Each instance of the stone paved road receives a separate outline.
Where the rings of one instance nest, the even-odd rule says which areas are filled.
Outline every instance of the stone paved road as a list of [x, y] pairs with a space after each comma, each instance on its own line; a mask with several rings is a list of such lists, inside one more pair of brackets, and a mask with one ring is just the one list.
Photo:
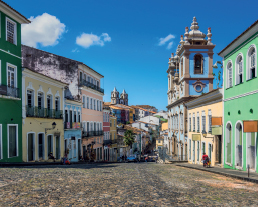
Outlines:
[[115, 164], [100, 164], [61, 166], [24, 167], [16, 168], [0, 168], [0, 206], [36, 206], [40, 205], [45, 206], [188, 206], [193, 206], [197, 205], [208, 206], [258, 206], [258, 185], [205, 172], [185, 168], [181, 168], [173, 165], [166, 165], [151, 163], [119, 163]]

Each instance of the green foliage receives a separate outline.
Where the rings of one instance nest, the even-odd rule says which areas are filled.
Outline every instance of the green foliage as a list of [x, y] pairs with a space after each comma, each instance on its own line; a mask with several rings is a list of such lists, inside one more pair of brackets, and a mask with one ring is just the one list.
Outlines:
[[134, 144], [134, 140], [133, 131], [131, 130], [127, 130], [124, 135], [124, 143], [129, 146], [132, 146], [133, 142]]
[[129, 120], [128, 122], [127, 120], [126, 124], [130, 124]]

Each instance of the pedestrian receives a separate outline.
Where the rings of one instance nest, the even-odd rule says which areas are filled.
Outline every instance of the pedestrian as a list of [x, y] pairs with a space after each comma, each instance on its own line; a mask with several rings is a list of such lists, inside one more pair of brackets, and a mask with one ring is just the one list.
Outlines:
[[202, 160], [203, 162], [203, 167], [205, 167], [207, 163], [208, 154], [207, 156], [205, 152], [203, 152]]
[[145, 162], [147, 162], [148, 158], [148, 156], [145, 157]]
[[158, 157], [158, 153], [155, 158], [155, 162], [157, 163]]

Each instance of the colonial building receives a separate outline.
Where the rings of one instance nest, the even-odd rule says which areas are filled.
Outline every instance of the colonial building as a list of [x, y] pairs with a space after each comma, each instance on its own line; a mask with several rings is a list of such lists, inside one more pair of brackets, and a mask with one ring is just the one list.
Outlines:
[[69, 96], [70, 92], [69, 89], [65, 89], [64, 112], [64, 150], [70, 162], [77, 162], [79, 161], [81, 156], [82, 156], [82, 145], [81, 147], [82, 139], [82, 128], [81, 124], [82, 116], [82, 102], [76, 100], [71, 96]]
[[116, 88], [116, 86], [113, 91], [111, 93], [111, 104], [119, 104], [128, 105], [128, 95], [125, 91], [124, 89], [123, 91], [120, 95], [120, 96], [119, 98], [119, 93]]
[[224, 143], [224, 167], [227, 168], [242, 170], [246, 171], [249, 165], [251, 171], [257, 172], [258, 158], [257, 147], [258, 117], [257, 106], [258, 94], [257, 85], [258, 87], [257, 70], [258, 28], [258, 21], [256, 21], [234, 40], [222, 50], [219, 54], [223, 59], [223, 77], [224, 95], [223, 99], [224, 107], [223, 129], [224, 133], [223, 137]]
[[31, 22], [28, 19], [2, 1], [0, 1], [0, 18], [1, 20], [0, 41], [0, 106], [1, 110], [0, 115], [0, 162], [21, 162], [22, 160], [22, 86], [22, 75], [21, 52], [21, 24], [27, 24]]
[[109, 140], [111, 140], [112, 134], [111, 136], [110, 129], [111, 124], [110, 121], [110, 110], [109, 106], [105, 105], [103, 105], [103, 131], [104, 135], [103, 142], [104, 152], [104, 156], [103, 160], [105, 161], [109, 161], [109, 155], [108, 148], [110, 144]]
[[168, 75], [168, 104], [167, 108], [169, 114], [168, 118], [169, 122], [169, 143], [171, 146], [173, 159], [187, 160], [187, 115], [184, 103], [192, 98], [208, 92], [213, 89], [213, 67], [212, 69], [213, 61], [213, 50], [215, 46], [211, 41], [211, 29], [208, 27], [208, 40], [205, 39], [206, 35], [197, 29], [199, 28], [196, 18], [194, 17], [189, 31], [188, 27], [185, 28], [185, 39], [181, 34], [181, 41], [177, 48], [175, 57], [173, 53], [168, 63], [169, 67], [167, 71]]
[[63, 115], [64, 93], [65, 88], [69, 85], [59, 81], [58, 81], [36, 72], [30, 70], [25, 67], [22, 74], [22, 83], [23, 87], [22, 94], [23, 94], [22, 101], [23, 114], [22, 115], [23, 119], [22, 130], [22, 150], [23, 154], [22, 159], [24, 162], [33, 161], [42, 161], [47, 160], [50, 153], [57, 159], [59, 159], [64, 156], [64, 134]]
[[194, 164], [202, 164], [201, 160], [203, 153], [206, 153], [209, 157], [211, 161], [211, 165], [214, 166], [216, 165], [221, 167], [223, 158], [223, 149], [222, 128], [223, 106], [222, 99], [223, 89], [215, 89], [208, 93], [202, 95], [185, 103], [186, 107], [187, 107], [188, 119], [188, 162]]

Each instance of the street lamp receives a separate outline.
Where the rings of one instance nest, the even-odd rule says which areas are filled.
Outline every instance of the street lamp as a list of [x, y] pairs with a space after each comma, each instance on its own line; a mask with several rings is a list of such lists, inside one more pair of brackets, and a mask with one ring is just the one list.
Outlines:
[[56, 123], [54, 121], [52, 124], [52, 128], [45, 128], [45, 133], [46, 135], [48, 130], [52, 130], [55, 129], [56, 125]]

